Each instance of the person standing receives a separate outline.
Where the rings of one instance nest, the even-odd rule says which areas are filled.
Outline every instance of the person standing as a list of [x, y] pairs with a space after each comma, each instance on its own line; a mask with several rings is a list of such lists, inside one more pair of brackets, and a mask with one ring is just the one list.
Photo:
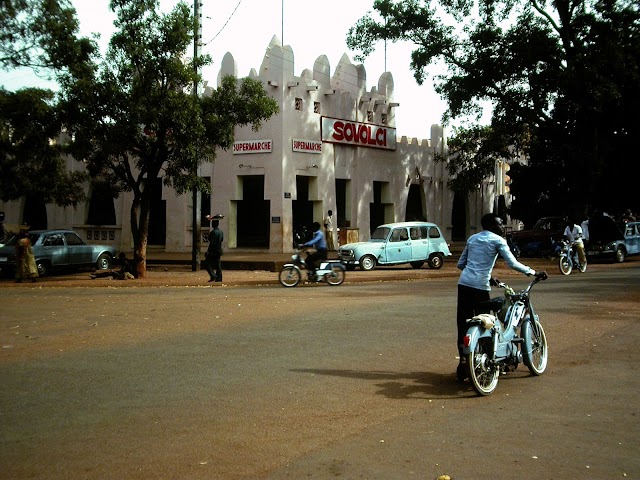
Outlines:
[[224, 236], [222, 230], [219, 229], [219, 219], [224, 217], [220, 215], [210, 216], [209, 214], [206, 218], [212, 221], [210, 231], [208, 237], [209, 246], [205, 255], [205, 267], [210, 276], [209, 282], [222, 282], [222, 278], [221, 257], [223, 253], [222, 246]]
[[456, 267], [462, 270], [458, 284], [457, 315], [457, 345], [459, 357], [459, 363], [456, 373], [458, 380], [463, 381], [467, 376], [467, 369], [466, 360], [463, 356], [463, 342], [467, 329], [466, 321], [476, 314], [475, 309], [478, 303], [490, 300], [491, 280], [491, 274], [496, 261], [499, 254], [505, 260], [510, 268], [527, 275], [537, 275], [546, 276], [546, 272], [540, 272], [536, 274], [535, 270], [517, 261], [503, 236], [504, 232], [502, 219], [496, 215], [491, 213], [483, 216], [481, 220], [483, 231], [470, 236]]
[[328, 210], [328, 213], [325, 219], [324, 225], [325, 229], [326, 235], [327, 250], [331, 251], [335, 251], [334, 232], [332, 213], [332, 210]]
[[29, 280], [35, 283], [38, 276], [38, 270], [28, 233], [28, 227], [21, 227], [16, 244], [16, 267], [15, 278], [16, 283], [20, 283], [24, 280]]

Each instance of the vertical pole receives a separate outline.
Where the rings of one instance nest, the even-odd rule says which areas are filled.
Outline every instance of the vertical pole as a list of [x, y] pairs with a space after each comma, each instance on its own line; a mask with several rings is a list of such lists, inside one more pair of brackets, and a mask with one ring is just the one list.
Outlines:
[[[200, 195], [198, 189], [194, 186], [192, 193], [192, 271], [198, 271], [200, 266], [199, 250], [200, 240]], [[198, 70], [197, 62], [202, 35], [202, 14], [200, 9], [202, 6], [202, 0], [194, 0], [194, 18], [195, 22], [194, 29], [194, 68], [197, 76]], [[195, 78], [193, 88], [193, 94], [197, 99], [198, 93], [198, 79]], [[194, 176], [198, 175], [197, 160], [194, 169]]]

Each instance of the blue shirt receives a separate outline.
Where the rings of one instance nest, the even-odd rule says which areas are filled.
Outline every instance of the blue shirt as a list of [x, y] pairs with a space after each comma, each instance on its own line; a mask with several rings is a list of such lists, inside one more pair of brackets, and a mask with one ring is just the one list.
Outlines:
[[325, 237], [322, 231], [318, 230], [318, 231], [314, 232], [314, 237], [309, 241], [304, 244], [304, 246], [309, 246], [313, 247], [317, 250], [326, 250], [327, 246]]
[[457, 267], [462, 270], [458, 284], [476, 289], [490, 291], [490, 281], [492, 270], [499, 254], [506, 261], [510, 268], [525, 274], [530, 275], [535, 274], [535, 270], [517, 261], [511, 252], [506, 240], [502, 237], [487, 230], [472, 235], [468, 240], [464, 250], [458, 262]]

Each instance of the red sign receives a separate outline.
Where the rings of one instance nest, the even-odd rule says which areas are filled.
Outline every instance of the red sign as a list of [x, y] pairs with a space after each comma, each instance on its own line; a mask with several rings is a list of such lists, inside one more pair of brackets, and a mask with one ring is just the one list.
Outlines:
[[371, 124], [366, 124], [352, 121], [322, 117], [322, 140], [326, 142], [392, 150], [396, 150], [396, 130], [393, 128]]

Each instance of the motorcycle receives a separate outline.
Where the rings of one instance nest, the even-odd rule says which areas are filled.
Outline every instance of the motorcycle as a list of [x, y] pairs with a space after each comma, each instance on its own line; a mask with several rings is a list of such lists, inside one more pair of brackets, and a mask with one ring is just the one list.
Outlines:
[[307, 269], [307, 282], [314, 283], [323, 281], [333, 286], [341, 285], [345, 281], [346, 269], [343, 263], [337, 260], [326, 260], [322, 261], [314, 273], [307, 265], [300, 253], [307, 249], [302, 249], [292, 256], [292, 263], [285, 264], [279, 274], [279, 280], [282, 286], [287, 287], [294, 287], [298, 285], [303, 277], [302, 270]]
[[463, 353], [466, 359], [467, 373], [475, 391], [483, 397], [492, 394], [496, 388], [501, 373], [516, 369], [519, 363], [524, 363], [533, 375], [542, 375], [546, 369], [548, 358], [548, 346], [544, 330], [530, 300], [530, 291], [535, 284], [548, 278], [546, 272], [539, 272], [525, 290], [517, 292], [501, 281], [492, 278], [492, 284], [504, 289], [505, 295], [479, 304], [475, 312], [491, 312], [489, 313], [480, 313], [467, 321], [468, 329], [464, 339]]
[[587, 263], [585, 258], [585, 264], [581, 264], [579, 261], [577, 250], [569, 241], [563, 239], [556, 245], [556, 250], [559, 254], [559, 267], [561, 272], [565, 275], [571, 274], [573, 268], [578, 268], [580, 272], [584, 273], [587, 268]]

